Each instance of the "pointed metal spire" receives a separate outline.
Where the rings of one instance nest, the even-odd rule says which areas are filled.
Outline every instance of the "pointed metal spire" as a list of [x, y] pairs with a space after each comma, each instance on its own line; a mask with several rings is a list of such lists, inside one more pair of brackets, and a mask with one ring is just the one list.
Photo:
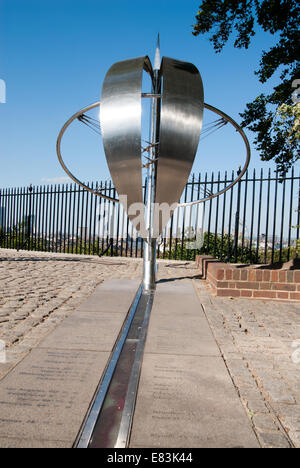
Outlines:
[[159, 70], [160, 70], [161, 63], [160, 48], [160, 37], [158, 32], [158, 34], [156, 48], [155, 54], [154, 67], [154, 71]]

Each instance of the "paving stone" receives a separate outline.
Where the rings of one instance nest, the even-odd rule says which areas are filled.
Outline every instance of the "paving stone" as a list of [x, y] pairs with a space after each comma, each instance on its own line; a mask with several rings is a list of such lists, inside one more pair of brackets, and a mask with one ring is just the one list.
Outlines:
[[293, 395], [291, 395], [289, 390], [285, 388], [281, 391], [271, 390], [267, 390], [268, 395], [271, 401], [273, 401], [279, 403], [287, 403], [292, 405], [296, 403], [296, 401]]
[[247, 407], [248, 407], [250, 413], [253, 415], [257, 413], [264, 414], [269, 414], [269, 410], [266, 405], [264, 401], [260, 399], [258, 400], [252, 399], [254, 400], [249, 399], [247, 403]]
[[260, 432], [271, 432], [277, 430], [277, 428], [275, 424], [273, 419], [270, 414], [257, 414], [253, 416], [253, 423], [256, 429]]
[[0, 391], [0, 403], [1, 407], [0, 424], [0, 448], [2, 444], [2, 437], [10, 436], [24, 440], [57, 440], [70, 442], [74, 441], [88, 407], [101, 374], [108, 359], [108, 353], [97, 353], [78, 351], [36, 349], [5, 378], [1, 384]]
[[266, 433], [261, 433], [259, 434], [259, 438], [264, 448], [285, 449], [291, 448], [291, 446], [287, 438], [286, 438], [280, 433], [272, 433], [264, 432]]
[[297, 432], [289, 432], [289, 436], [291, 439], [296, 448], [300, 448], [300, 431], [295, 431]]
[[134, 420], [130, 446], [134, 448], [141, 447], [162, 447], [166, 448], [175, 447], [227, 448], [242, 447], [259, 447], [250, 423], [235, 393], [221, 358], [216, 357], [155, 355], [146, 352]]
[[279, 417], [282, 423], [291, 431], [295, 432], [299, 429], [300, 425], [300, 405], [284, 405], [280, 404], [279, 411], [280, 415]]

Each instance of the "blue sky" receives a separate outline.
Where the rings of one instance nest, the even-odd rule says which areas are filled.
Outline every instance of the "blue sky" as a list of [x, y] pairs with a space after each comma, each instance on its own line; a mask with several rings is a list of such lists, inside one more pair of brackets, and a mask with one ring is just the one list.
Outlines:
[[[57, 160], [55, 148], [57, 135], [64, 122], [75, 112], [85, 106], [99, 100], [104, 76], [109, 67], [117, 61], [149, 54], [153, 61], [157, 33], [160, 33], [162, 55], [193, 62], [198, 68], [203, 78], [206, 102], [221, 109], [240, 122], [239, 112], [243, 112], [244, 106], [261, 92], [270, 90], [273, 80], [266, 85], [260, 85], [253, 71], [258, 68], [261, 52], [275, 42], [272, 36], [262, 33], [257, 34], [249, 50], [236, 50], [228, 44], [221, 54], [216, 54], [206, 37], [194, 37], [191, 32], [200, 1], [182, 0], [153, 0], [149, 2], [134, 0], [116, 0], [112, 2], [97, 0], [0, 0], [0, 79], [5, 80], [7, 88], [7, 103], [0, 105], [0, 151], [1, 159], [0, 188], [44, 184], [66, 177]], [[109, 177], [100, 137], [86, 129], [75, 126], [66, 136], [63, 147], [65, 157], [73, 173], [84, 181], [103, 180]], [[228, 170], [237, 169], [243, 160], [243, 147], [235, 131], [226, 128], [200, 143], [194, 171]], [[253, 147], [251, 168], [274, 168], [273, 164], [261, 162]], [[246, 132], [250, 142], [254, 139], [251, 133]], [[207, 121], [215, 119], [206, 115]]]

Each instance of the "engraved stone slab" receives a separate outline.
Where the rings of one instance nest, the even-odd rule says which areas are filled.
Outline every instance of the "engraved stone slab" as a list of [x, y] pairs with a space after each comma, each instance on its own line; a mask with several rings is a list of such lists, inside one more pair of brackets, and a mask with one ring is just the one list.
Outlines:
[[35, 440], [23, 439], [22, 440], [16, 438], [10, 437], [5, 438], [1, 438], [1, 443], [0, 448], [22, 448], [26, 449], [39, 448], [45, 448], [50, 449], [55, 448], [59, 448], [63, 449], [66, 448], [66, 442], [60, 441]]
[[232, 448], [237, 447], [260, 448], [255, 435], [221, 358], [212, 357], [166, 355], [155, 355], [147, 354], [144, 358], [143, 366], [130, 444], [131, 448], [149, 447], [176, 448]]
[[[127, 309], [128, 310], [132, 302], [134, 293], [130, 290], [121, 292], [123, 293], [121, 295], [119, 291], [116, 294], [116, 290], [112, 291], [103, 290], [99, 290], [97, 294], [95, 293], [89, 298], [83, 302], [78, 306], [78, 311], [85, 312], [85, 311], [98, 313], [104, 311], [112, 313], [119, 313]], [[115, 295], [114, 301], [112, 301], [112, 295]], [[138, 284], [134, 291], [135, 292], [138, 290]]]
[[50, 335], [45, 339], [41, 345], [43, 348], [88, 350], [93, 351], [105, 351], [110, 352], [115, 344], [116, 339], [125, 319], [128, 310], [124, 309], [124, 313], [114, 313], [106, 312], [92, 313], [76, 311], [69, 317]]
[[87, 410], [100, 377], [105, 367], [109, 354], [84, 351], [41, 349], [34, 349], [31, 354], [18, 365], [0, 384], [0, 447], [7, 446], [8, 438], [15, 439], [13, 446], [60, 446], [71, 447], [75, 439]]
[[166, 282], [160, 284], [154, 299], [153, 309], [152, 309], [148, 335], [152, 339], [148, 339], [145, 350], [146, 353], [181, 354], [216, 356], [220, 356], [220, 351], [214, 339], [210, 328], [198, 298], [196, 294], [191, 281], [174, 281], [170, 283]]
[[[158, 354], [185, 355], [195, 355], [220, 356], [220, 352], [215, 340], [213, 340], [211, 332], [207, 323], [204, 319], [201, 319], [174, 312], [171, 317], [167, 313], [159, 315], [158, 307], [153, 310], [153, 316], [151, 320], [150, 331], [152, 339], [147, 342], [146, 352]], [[186, 326], [188, 321], [190, 326]]]
[[[157, 291], [159, 295], [172, 293], [171, 294], [173, 295], [178, 294], [192, 294], [193, 288], [192, 282], [189, 280], [185, 279], [179, 280], [181, 279], [173, 280], [175, 279], [169, 280], [164, 279], [157, 282]], [[178, 272], [178, 276], [180, 276], [180, 269]]]
[[222, 447], [259, 447], [255, 434], [233, 384], [202, 309], [201, 304], [191, 281], [176, 280], [161, 282], [157, 290], [151, 315], [133, 424], [130, 442], [130, 447], [192, 448], [197, 447], [205, 448]]
[[[138, 286], [138, 281], [106, 281], [77, 309], [73, 312], [42, 342], [0, 382], [0, 447], [72, 447], [106, 366], [109, 356], [134, 297]], [[96, 308], [102, 296], [108, 294], [110, 299], [110, 308]]]
[[140, 283], [138, 280], [111, 280], [103, 282], [99, 287], [98, 286], [92, 295], [80, 304], [77, 310], [83, 312], [87, 311], [90, 312], [109, 312], [111, 313], [128, 311], [132, 303], [134, 295], [138, 288]]
[[105, 281], [101, 286], [101, 291], [110, 291], [117, 292], [132, 291], [136, 291], [140, 283], [140, 280], [136, 279], [121, 279], [123, 280], [116, 279], [112, 279], [108, 281]]

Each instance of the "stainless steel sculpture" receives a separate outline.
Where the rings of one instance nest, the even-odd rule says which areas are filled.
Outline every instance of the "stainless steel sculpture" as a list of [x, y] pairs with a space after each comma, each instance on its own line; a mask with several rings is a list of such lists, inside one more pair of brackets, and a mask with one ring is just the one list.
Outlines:
[[153, 78], [152, 66], [147, 56], [115, 63], [107, 73], [103, 85], [100, 112], [100, 120], [104, 147], [108, 165], [115, 187], [119, 195], [127, 195], [128, 207], [135, 203], [143, 203], [141, 160], [141, 137], [142, 127], [141, 116], [142, 112], [141, 93], [143, 73], [144, 68]]
[[[144, 260], [143, 283], [139, 288], [111, 357], [76, 442], [77, 447], [109, 446], [108, 441], [116, 448], [128, 447], [146, 336], [154, 295], [156, 276], [156, 261], [157, 239], [166, 226], [176, 207], [202, 203], [223, 193], [239, 181], [247, 170], [250, 158], [250, 147], [245, 134], [235, 121], [221, 111], [204, 103], [203, 88], [200, 73], [193, 64], [165, 57], [160, 61], [160, 50], [157, 46], [153, 69], [149, 58], [145, 56], [116, 63], [108, 70], [103, 83], [101, 101], [84, 108], [71, 117], [62, 128], [57, 141], [57, 154], [62, 167], [75, 182], [93, 194], [123, 205], [131, 222], [144, 240]], [[225, 123], [230, 123], [241, 135], [246, 147], [246, 162], [237, 179], [219, 192], [189, 203], [178, 204], [189, 177], [196, 154], [201, 131], [204, 108], [218, 114]], [[61, 152], [61, 144], [64, 133], [75, 119], [82, 120], [87, 111], [100, 108], [100, 122], [104, 148], [110, 173], [119, 198], [114, 198], [87, 186], [74, 176], [64, 163]], [[142, 98], [152, 99], [150, 139], [147, 149], [142, 148]], [[147, 181], [145, 199], [143, 192], [142, 155], [147, 151]], [[150, 93], [142, 93], [144, 71], [150, 76], [151, 88]], [[125, 344], [128, 336], [135, 336], [136, 351], [130, 346]], [[111, 417], [107, 418], [105, 412], [109, 407], [110, 414], [117, 415], [113, 429]], [[124, 386], [124, 361], [128, 367], [128, 383]], [[124, 352], [122, 364], [118, 367], [119, 359]], [[105, 440], [100, 436], [105, 430]]]
[[[218, 196], [228, 190], [242, 178], [247, 169], [250, 159], [250, 147], [244, 132], [235, 121], [218, 109], [204, 103], [203, 85], [199, 71], [193, 64], [165, 57], [160, 61], [160, 53], [157, 48], [154, 69], [153, 71], [149, 57], [145, 56], [116, 63], [107, 72], [103, 85], [101, 101], [84, 108], [69, 119], [60, 132], [57, 143], [57, 152], [59, 160], [64, 169], [73, 180], [90, 192], [113, 201], [123, 203], [130, 220], [135, 223], [137, 218], [134, 207], [139, 206], [141, 213], [135, 226], [145, 240], [143, 282], [145, 291], [155, 289], [156, 271], [156, 246], [157, 238], [163, 230], [179, 201], [191, 171], [196, 153], [201, 132], [204, 107], [210, 109], [232, 124], [242, 137], [246, 147], [246, 162], [237, 179], [224, 189], [204, 199], [184, 204], [184, 206], [200, 203]], [[61, 155], [61, 140], [68, 126], [83, 113], [100, 105], [100, 121], [104, 147], [108, 165], [114, 185], [119, 195], [119, 200], [109, 197], [88, 187], [75, 177], [66, 166]], [[142, 131], [142, 98], [152, 98], [151, 137], [147, 181], [146, 203], [143, 202], [142, 183], [141, 139]], [[152, 84], [151, 93], [142, 93], [143, 71], [149, 74]], [[168, 217], [161, 218], [159, 211], [161, 204], [166, 204], [169, 208]], [[123, 196], [127, 196], [125, 205]]]

